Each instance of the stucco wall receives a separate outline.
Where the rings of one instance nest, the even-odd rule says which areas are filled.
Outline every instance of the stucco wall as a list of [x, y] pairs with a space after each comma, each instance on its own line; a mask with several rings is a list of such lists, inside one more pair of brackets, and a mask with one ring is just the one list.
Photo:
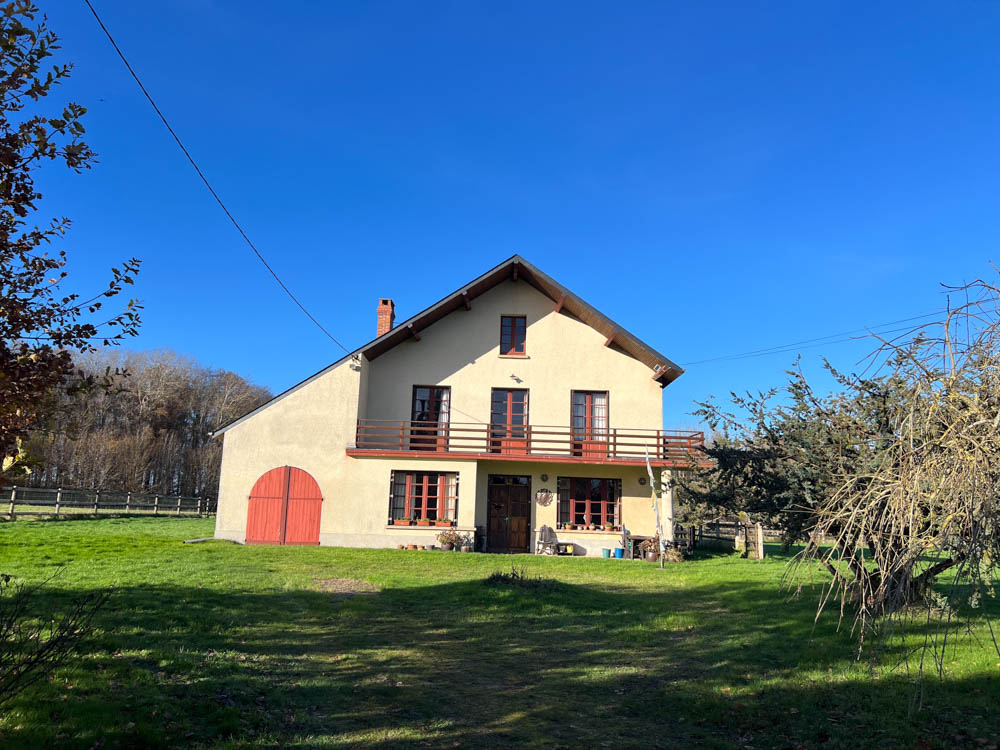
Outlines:
[[216, 537], [243, 541], [245, 537], [249, 493], [258, 478], [272, 468], [289, 465], [303, 469], [316, 479], [324, 496], [321, 529], [330, 528], [338, 522], [342, 513], [335, 498], [347, 471], [346, 445], [354, 439], [360, 391], [368, 364], [362, 360], [357, 371], [348, 360], [323, 374], [224, 433], [218, 512], [216, 522]]
[[[255, 481], [268, 470], [285, 465], [297, 466], [314, 476], [324, 496], [320, 535], [320, 544], [380, 547], [411, 543], [432, 544], [438, 530], [386, 526], [391, 470], [447, 471], [459, 473], [458, 528], [467, 529], [486, 525], [486, 478], [489, 473], [531, 475], [533, 549], [536, 529], [543, 523], [555, 527], [557, 502], [539, 508], [533, 493], [544, 486], [555, 492], [557, 476], [618, 477], [623, 481], [623, 521], [634, 534], [652, 535], [655, 526], [648, 485], [638, 485], [645, 468], [493, 461], [413, 459], [404, 452], [395, 458], [352, 458], [344, 450], [355, 441], [356, 418], [409, 419], [413, 384], [452, 386], [452, 422], [489, 422], [491, 387], [529, 388], [530, 424], [566, 427], [570, 421], [571, 390], [609, 390], [609, 426], [656, 429], [661, 427], [661, 392], [648, 367], [613, 347], [604, 347], [604, 336], [568, 315], [553, 313], [554, 303], [524, 282], [506, 282], [472, 301], [472, 311], [458, 311], [419, 333], [422, 340], [406, 342], [373, 361], [344, 361], [224, 433], [216, 537], [244, 541], [249, 494]], [[527, 315], [527, 358], [509, 358], [498, 355], [501, 314]], [[618, 536], [602, 540], [592, 535], [577, 542], [591, 555]]]
[[[545, 524], [556, 530], [558, 508], [557, 489], [557, 477], [620, 478], [622, 483], [622, 521], [633, 535], [651, 536], [656, 533], [655, 512], [652, 506], [652, 493], [648, 481], [641, 486], [638, 479], [647, 477], [645, 467], [621, 466], [603, 466], [572, 464], [490, 461], [481, 461], [478, 468], [476, 524], [482, 526], [487, 525], [487, 483], [489, 474], [521, 475], [530, 477], [531, 515], [531, 549], [534, 549], [538, 529]], [[579, 553], [600, 556], [602, 547], [617, 547], [621, 534], [604, 534], [597, 532], [557, 530], [558, 540], [572, 542], [580, 548]], [[551, 490], [555, 497], [549, 506], [539, 505], [535, 499], [535, 493], [542, 488]], [[549, 478], [542, 480], [543, 473]]]
[[[488, 423], [490, 418], [491, 388], [529, 388], [529, 422], [535, 426], [569, 426], [572, 390], [608, 391], [610, 427], [662, 429], [662, 392], [647, 366], [613, 346], [604, 347], [604, 336], [568, 314], [552, 312], [556, 303], [524, 282], [506, 281], [472, 301], [472, 311], [459, 310], [420, 332], [420, 341], [410, 339], [372, 361], [367, 399], [367, 417], [373, 419], [409, 420], [413, 385], [446, 385], [451, 387], [451, 422]], [[527, 316], [526, 357], [504, 357], [499, 354], [500, 317], [505, 314]]]
[[320, 544], [383, 548], [398, 543], [434, 543], [435, 531], [419, 529], [387, 528], [391, 470], [458, 472], [458, 527], [471, 529], [475, 526], [477, 474], [476, 461], [411, 459], [405, 452], [397, 458], [353, 458], [346, 456], [345, 448], [354, 442], [358, 398], [367, 377], [367, 363], [362, 361], [357, 372], [346, 362], [325, 373], [225, 433], [215, 537], [245, 541], [249, 494], [256, 480], [270, 469], [285, 465], [297, 466], [312, 475], [319, 485], [324, 499], [321, 517]]

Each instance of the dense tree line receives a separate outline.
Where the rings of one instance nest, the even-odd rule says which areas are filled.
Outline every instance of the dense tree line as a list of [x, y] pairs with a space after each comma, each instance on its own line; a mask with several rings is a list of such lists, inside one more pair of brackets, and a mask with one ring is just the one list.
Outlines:
[[172, 351], [134, 352], [104, 350], [86, 355], [76, 362], [81, 369], [99, 378], [110, 372], [113, 386], [67, 402], [67, 422], [56, 431], [36, 430], [25, 445], [33, 465], [31, 474], [20, 481], [31, 486], [95, 488], [173, 494], [213, 496], [217, 493], [221, 455], [221, 441], [209, 437], [212, 430], [261, 404], [272, 396], [267, 389], [253, 384], [235, 373], [207, 368]]

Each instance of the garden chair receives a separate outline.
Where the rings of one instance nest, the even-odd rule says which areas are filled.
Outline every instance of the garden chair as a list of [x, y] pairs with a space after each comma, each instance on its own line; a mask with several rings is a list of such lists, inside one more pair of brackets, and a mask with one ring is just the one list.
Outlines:
[[546, 525], [542, 525], [539, 530], [536, 546], [536, 554], [556, 555], [559, 551], [557, 537], [553, 529]]

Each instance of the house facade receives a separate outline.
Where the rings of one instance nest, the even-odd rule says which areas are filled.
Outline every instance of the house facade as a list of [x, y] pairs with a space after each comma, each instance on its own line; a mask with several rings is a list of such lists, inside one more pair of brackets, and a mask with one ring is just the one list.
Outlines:
[[681, 374], [681, 369], [517, 255], [398, 326], [390, 298], [377, 301], [378, 336], [367, 345], [214, 433], [224, 441], [215, 537], [248, 543], [388, 547], [404, 544], [432, 545], [444, 526], [477, 539], [481, 550], [503, 552], [533, 552], [539, 529], [545, 524], [580, 554], [595, 554], [620, 542], [623, 527], [639, 537], [655, 535], [656, 523], [646, 460], [657, 473], [690, 466], [702, 441], [701, 433], [663, 430], [661, 389]]

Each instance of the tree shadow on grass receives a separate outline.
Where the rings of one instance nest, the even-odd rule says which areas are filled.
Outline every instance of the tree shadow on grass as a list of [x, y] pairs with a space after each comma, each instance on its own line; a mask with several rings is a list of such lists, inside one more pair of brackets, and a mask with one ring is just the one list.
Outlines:
[[[670, 589], [666, 592], [553, 583], [536, 589], [485, 586], [480, 579], [420, 587], [387, 589], [370, 596], [346, 596], [311, 590], [253, 592], [177, 585], [120, 589], [97, 623], [101, 631], [56, 678], [25, 693], [12, 707], [15, 717], [1, 726], [0, 743], [6, 747], [149, 747], [161, 746], [352, 747], [740, 747], [950, 747], [990, 736], [1000, 681], [988, 674], [924, 684], [924, 700], [933, 710], [911, 713], [908, 704], [919, 693], [913, 682], [898, 674], [871, 679], [851, 670], [852, 641], [831, 616], [814, 625], [815, 598], [808, 594], [792, 602], [770, 586], [726, 583]], [[76, 593], [52, 589], [39, 604], [58, 610]]]

